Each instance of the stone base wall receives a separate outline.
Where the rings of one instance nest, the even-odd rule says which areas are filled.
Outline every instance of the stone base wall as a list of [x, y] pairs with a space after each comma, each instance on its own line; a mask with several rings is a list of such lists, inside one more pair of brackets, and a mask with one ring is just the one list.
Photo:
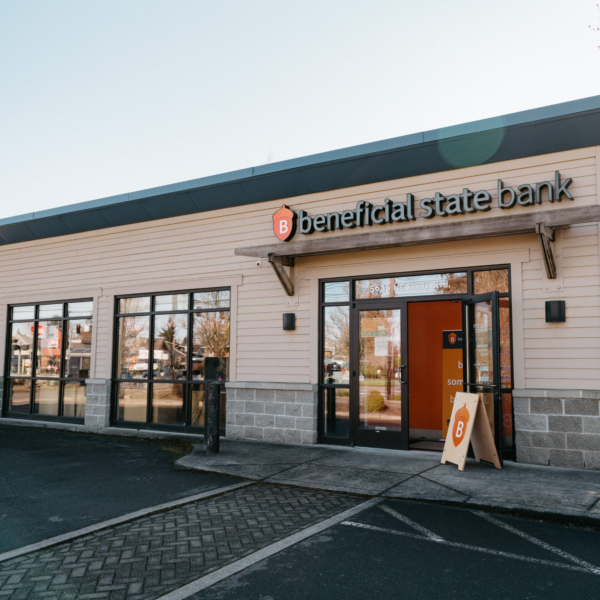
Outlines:
[[240, 382], [228, 382], [226, 386], [227, 394], [226, 437], [230, 439], [241, 439], [300, 444], [314, 444], [317, 440], [317, 418], [318, 386], [310, 384], [303, 384]]
[[513, 399], [515, 422], [515, 442], [518, 462], [563, 467], [600, 470], [600, 391], [572, 390], [513, 390]]
[[86, 403], [84, 423], [86, 427], [101, 428], [109, 427], [110, 423], [111, 382], [109, 379], [86, 379]]

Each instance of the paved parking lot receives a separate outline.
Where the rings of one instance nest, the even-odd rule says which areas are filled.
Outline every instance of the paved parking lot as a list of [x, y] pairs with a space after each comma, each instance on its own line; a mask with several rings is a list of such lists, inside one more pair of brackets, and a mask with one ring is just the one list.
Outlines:
[[190, 446], [164, 441], [149, 441], [28, 428], [0, 426], [0, 553], [140, 509], [231, 484], [242, 480], [232, 477], [196, 472], [174, 471], [173, 462], [189, 451]]

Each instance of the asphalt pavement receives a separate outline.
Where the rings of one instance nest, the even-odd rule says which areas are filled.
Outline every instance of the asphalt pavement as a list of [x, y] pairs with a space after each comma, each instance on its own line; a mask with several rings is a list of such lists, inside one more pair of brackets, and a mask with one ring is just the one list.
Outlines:
[[39, 429], [0, 426], [0, 553], [144, 508], [153, 506], [234, 483], [242, 480], [229, 476], [186, 471], [175, 471], [173, 465], [176, 460], [191, 450], [191, 446], [180, 442], [160, 440], [141, 440]]
[[492, 523], [475, 511], [445, 506], [398, 500], [385, 500], [380, 504], [281, 552], [191, 597], [195, 600], [306, 600], [393, 598], [416, 599], [480, 598], [494, 600], [544, 600], [572, 598], [597, 598], [600, 587], [600, 531], [495, 515]]

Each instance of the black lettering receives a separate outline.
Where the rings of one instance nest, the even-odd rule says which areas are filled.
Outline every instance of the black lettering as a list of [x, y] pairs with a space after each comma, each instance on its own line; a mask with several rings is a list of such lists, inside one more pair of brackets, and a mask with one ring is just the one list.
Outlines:
[[341, 216], [341, 224], [343, 228], [353, 229], [357, 226], [355, 220], [356, 216], [353, 210], [348, 209], [343, 212]]
[[310, 216], [304, 211], [299, 211], [299, 222], [300, 226], [299, 228], [299, 232], [306, 235], [314, 233], [314, 227], [313, 222]]
[[368, 201], [364, 203], [365, 208], [364, 217], [364, 222], [365, 226], [371, 226], [372, 224], [370, 219], [371, 217], [371, 213], [370, 211], [371, 205]]
[[377, 217], [378, 213], [379, 213], [384, 210], [384, 206], [375, 206], [371, 211], [371, 220], [373, 224], [382, 224], [386, 222], [384, 217], [380, 218]]
[[[514, 190], [510, 187], [504, 188], [502, 180], [498, 180], [498, 204], [499, 208], [503, 209], [507, 209], [511, 208], [515, 205], [516, 199], [516, 194]], [[507, 203], [504, 203], [504, 194], [510, 194], [510, 198]]]
[[572, 179], [568, 178], [561, 186], [560, 181], [560, 173], [557, 171], [555, 171], [555, 200], [559, 202], [561, 201], [562, 194], [565, 194], [569, 199], [574, 200], [573, 196], [567, 190], [568, 186], [572, 183]]
[[444, 210], [444, 203], [446, 202], [446, 198], [437, 191], [434, 197], [435, 207], [435, 211], [436, 215], [442, 217], [446, 217], [447, 213]]
[[473, 193], [467, 188], [464, 188], [461, 197], [463, 201], [463, 209], [465, 213], [471, 213], [476, 212], [472, 206], [470, 201], [473, 197]]
[[337, 229], [343, 229], [340, 225], [340, 214], [336, 212], [332, 213], [327, 213], [327, 231], [333, 231]]
[[392, 219], [391, 218], [391, 213], [393, 205], [393, 201], [386, 197], [385, 202], [385, 223], [390, 223]]
[[361, 218], [362, 217], [360, 216], [364, 214], [364, 210], [365, 202], [360, 200], [357, 204], [356, 211], [356, 226], [362, 227], [364, 224]]
[[401, 202], [393, 205], [393, 210], [391, 218], [393, 222], [401, 222], [407, 220], [405, 210], [405, 205]]
[[548, 198], [549, 202], [554, 203], [554, 193], [552, 183], [545, 181], [540, 183], [536, 183], [536, 203], [541, 205], [542, 201], [542, 194], [543, 188], [546, 188], [548, 193]]
[[482, 190], [475, 193], [473, 201], [473, 205], [477, 211], [484, 212], [491, 210], [491, 206], [488, 206], [492, 199], [488, 191]]
[[453, 215], [464, 214], [464, 210], [463, 212], [461, 197], [455, 194], [454, 194], [447, 197], [446, 213], [449, 215]]
[[435, 215], [433, 208], [429, 205], [434, 201], [431, 199], [427, 198], [420, 201], [420, 208], [426, 209], [426, 212], [421, 212], [418, 216], [428, 219], [433, 218]]
[[412, 194], [408, 193], [406, 197], [406, 203], [407, 211], [406, 218], [409, 220], [416, 220], [414, 209], [414, 197]]
[[517, 198], [517, 203], [523, 206], [528, 206], [534, 204], [534, 191], [532, 186], [528, 184], [524, 184], [517, 188], [520, 193]]
[[320, 232], [328, 231], [327, 230], [326, 223], [326, 219], [325, 215], [321, 214], [319, 214], [314, 217], [313, 222], [314, 230]]

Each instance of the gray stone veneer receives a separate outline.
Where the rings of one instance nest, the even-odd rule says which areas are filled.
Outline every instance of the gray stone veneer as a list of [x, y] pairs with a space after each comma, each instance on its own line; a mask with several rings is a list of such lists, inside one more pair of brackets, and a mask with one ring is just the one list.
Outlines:
[[600, 391], [580, 390], [513, 390], [517, 462], [575, 468], [600, 470]]
[[86, 403], [84, 424], [88, 427], [99, 428], [109, 427], [110, 421], [110, 405], [111, 381], [107, 379], [86, 379]]
[[314, 444], [317, 440], [317, 385], [307, 384], [236, 382], [228, 382], [226, 386], [227, 394], [226, 437], [230, 439], [243, 439], [302, 444]]

